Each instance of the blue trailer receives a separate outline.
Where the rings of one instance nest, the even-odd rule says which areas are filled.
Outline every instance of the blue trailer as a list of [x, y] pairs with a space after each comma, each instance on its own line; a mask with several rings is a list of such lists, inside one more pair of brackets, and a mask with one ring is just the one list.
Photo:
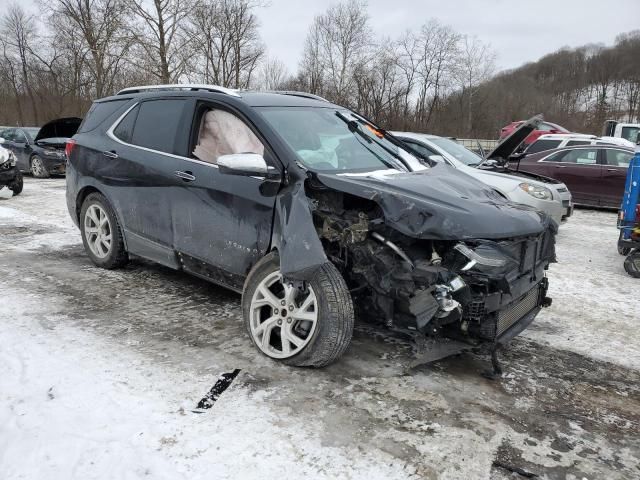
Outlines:
[[620, 232], [618, 243], [618, 252], [627, 257], [624, 263], [624, 267], [627, 273], [636, 278], [640, 278], [640, 145], [639, 145], [628, 169], [623, 199], [619, 214], [618, 225]]

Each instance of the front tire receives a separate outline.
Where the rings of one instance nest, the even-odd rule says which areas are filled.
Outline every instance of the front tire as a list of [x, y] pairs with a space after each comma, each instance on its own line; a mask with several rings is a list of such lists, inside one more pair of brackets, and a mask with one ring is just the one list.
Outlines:
[[345, 281], [333, 264], [327, 263], [317, 269], [310, 281], [306, 282], [306, 289], [301, 291], [290, 285], [283, 284], [280, 269], [279, 256], [275, 252], [266, 256], [254, 266], [245, 283], [242, 301], [244, 322], [250, 337], [260, 351], [271, 358], [291, 366], [304, 366], [323, 367], [333, 362], [343, 355], [350, 343], [353, 331], [354, 319], [353, 303]]
[[48, 178], [50, 175], [42, 159], [38, 155], [34, 155], [31, 159], [30, 168], [32, 175], [37, 178]]
[[107, 269], [113, 269], [123, 267], [128, 261], [128, 255], [125, 247], [121, 229], [114, 211], [104, 196], [98, 193], [91, 193], [83, 202], [80, 215], [80, 225], [84, 247], [87, 254], [95, 265]]
[[631, 276], [635, 278], [640, 278], [640, 250], [636, 250], [626, 257], [624, 264], [624, 268], [627, 273]]
[[22, 192], [24, 183], [23, 182], [23, 177], [21, 172], [18, 172], [15, 180], [10, 186], [9, 184], [9, 189], [13, 191], [13, 196], [17, 196], [18, 195]]

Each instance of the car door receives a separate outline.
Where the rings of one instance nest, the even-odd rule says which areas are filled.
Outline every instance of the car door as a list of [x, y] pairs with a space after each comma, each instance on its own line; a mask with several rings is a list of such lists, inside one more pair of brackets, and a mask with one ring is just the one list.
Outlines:
[[574, 203], [599, 206], [599, 189], [602, 166], [598, 160], [598, 148], [575, 148], [561, 151], [551, 155], [541, 161], [545, 166], [545, 170], [547, 175], [565, 183], [571, 192]]
[[173, 188], [174, 243], [185, 269], [204, 276], [236, 289], [241, 289], [244, 277], [252, 266], [267, 253], [270, 243], [276, 195], [280, 186], [280, 174], [270, 178], [231, 175], [220, 172], [216, 163], [221, 154], [256, 153], [262, 155], [268, 164], [280, 172], [281, 167], [274, 154], [250, 122], [237, 111], [227, 105], [203, 100], [194, 103], [192, 126], [184, 157], [176, 160], [176, 174], [181, 177], [180, 183]]
[[619, 208], [621, 204], [622, 200], [628, 167], [633, 156], [632, 152], [626, 150], [611, 148], [601, 149], [601, 160], [603, 164], [602, 173], [602, 179], [599, 190], [601, 202], [602, 206]]
[[12, 137], [13, 150], [16, 156], [18, 166], [20, 170], [26, 171], [30, 170], [30, 160], [32, 149], [31, 143], [25, 133], [20, 129], [15, 129]]
[[182, 180], [176, 177], [176, 142], [178, 131], [183, 122], [187, 104], [187, 99], [177, 97], [145, 100], [134, 104], [109, 130], [99, 159], [92, 167], [93, 174], [108, 189], [109, 199], [115, 207], [123, 225], [127, 247], [130, 252], [172, 267], [179, 267], [174, 246], [174, 229], [171, 198], [174, 186], [182, 185]]

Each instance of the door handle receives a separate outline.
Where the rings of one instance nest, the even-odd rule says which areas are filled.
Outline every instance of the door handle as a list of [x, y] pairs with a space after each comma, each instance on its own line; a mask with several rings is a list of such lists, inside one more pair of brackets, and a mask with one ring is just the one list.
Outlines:
[[612, 168], [608, 168], [607, 171], [612, 172], [616, 172], [619, 170]]
[[182, 179], [183, 181], [188, 182], [194, 181], [196, 178], [192, 173], [191, 171], [175, 171], [174, 174], [177, 177]]
[[119, 158], [118, 154], [114, 151], [104, 151], [102, 152], [104, 156], [113, 159], [115, 159]]
[[556, 168], [568, 168], [565, 166], [558, 165], [556, 166], [554, 167]]

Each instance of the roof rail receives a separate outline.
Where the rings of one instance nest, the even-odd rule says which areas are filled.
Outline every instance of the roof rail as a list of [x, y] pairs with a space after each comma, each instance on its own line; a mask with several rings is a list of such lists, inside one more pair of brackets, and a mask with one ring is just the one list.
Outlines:
[[131, 87], [120, 90], [116, 95], [122, 95], [126, 94], [139, 93], [146, 91], [161, 90], [189, 90], [194, 91], [201, 90], [222, 93], [237, 97], [241, 97], [237, 90], [214, 85], [200, 84], [166, 84], [164, 85], [152, 85]]
[[313, 99], [330, 103], [329, 100], [317, 95], [305, 92], [296, 91], [282, 90], [274, 90], [272, 91], [266, 91], [266, 93], [272, 93], [285, 95], [296, 96], [300, 97], [305, 98]]

